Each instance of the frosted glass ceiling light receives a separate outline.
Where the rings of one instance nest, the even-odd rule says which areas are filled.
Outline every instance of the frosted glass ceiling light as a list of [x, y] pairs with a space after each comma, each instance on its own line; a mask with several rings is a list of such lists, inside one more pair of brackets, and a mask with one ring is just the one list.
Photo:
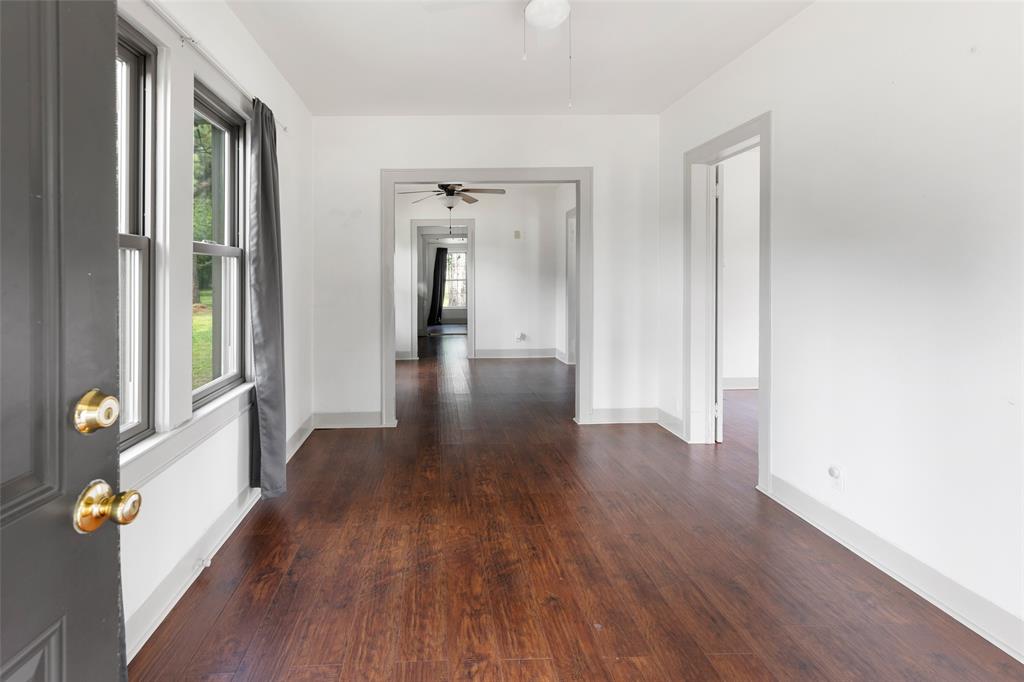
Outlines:
[[525, 10], [526, 21], [535, 28], [544, 30], [556, 28], [569, 17], [571, 10], [568, 0], [531, 0]]
[[446, 195], [442, 197], [443, 204], [450, 210], [454, 208], [461, 200], [461, 197], [454, 195]]

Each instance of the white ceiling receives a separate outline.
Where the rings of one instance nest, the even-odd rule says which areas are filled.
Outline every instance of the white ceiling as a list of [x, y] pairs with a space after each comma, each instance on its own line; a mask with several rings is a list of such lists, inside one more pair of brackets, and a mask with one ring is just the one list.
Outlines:
[[522, 61], [524, 0], [463, 2], [444, 0], [381, 1], [229, 0], [230, 6], [316, 115], [513, 114], [595, 114], [658, 113], [809, 4], [809, 2], [735, 1], [687, 2], [666, 0], [651, 2], [573, 0], [573, 108], [568, 108], [568, 23], [552, 31], [527, 30], [528, 60]]

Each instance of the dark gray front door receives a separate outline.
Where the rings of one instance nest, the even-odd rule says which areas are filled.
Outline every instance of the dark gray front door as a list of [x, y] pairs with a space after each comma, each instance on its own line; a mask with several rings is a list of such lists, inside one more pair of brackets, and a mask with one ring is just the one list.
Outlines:
[[0, 1], [0, 181], [2, 316], [0, 323], [0, 480], [0, 651], [3, 680], [57, 680], [108, 681], [124, 679], [118, 528], [110, 522], [89, 535], [75, 532], [72, 515], [80, 492], [97, 478], [118, 486], [117, 426], [84, 435], [72, 426], [73, 405], [91, 388], [117, 395], [117, 282], [114, 83], [115, 7], [114, 1], [23, 2]]

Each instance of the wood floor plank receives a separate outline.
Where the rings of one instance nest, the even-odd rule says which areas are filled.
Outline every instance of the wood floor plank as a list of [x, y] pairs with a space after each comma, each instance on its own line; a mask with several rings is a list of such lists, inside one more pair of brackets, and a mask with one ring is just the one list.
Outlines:
[[272, 546], [258, 559], [253, 563], [205, 637], [202, 644], [190, 662], [189, 668], [192, 673], [202, 674], [217, 673], [235, 673], [258, 629], [262, 623], [284, 577], [298, 550], [298, 543], [290, 540]]
[[404, 661], [395, 664], [392, 679], [396, 682], [449, 682], [450, 678], [447, 661]]
[[498, 655], [496, 639], [496, 626], [486, 591], [486, 570], [483, 560], [480, 540], [474, 530], [463, 525], [452, 525], [447, 527], [445, 547], [446, 551], [448, 611], [446, 617], [446, 637], [451, 674], [457, 679], [499, 680], [497, 668]]
[[[445, 556], [444, 550], [445, 528], [428, 515], [419, 520], [410, 539], [411, 567], [403, 586], [403, 595], [400, 601], [401, 616], [399, 628], [399, 659], [404, 662], [425, 662], [446, 660], [447, 654], [447, 592]], [[410, 666], [409, 670], [416, 670], [417, 666]]]
[[755, 654], [717, 654], [708, 657], [720, 678], [725, 682], [775, 682], [776, 678], [760, 660]]
[[418, 362], [400, 362], [396, 371], [398, 428], [316, 430], [288, 465], [289, 493], [257, 504], [129, 665], [130, 680], [223, 682], [392, 680], [426, 682], [463, 680], [677, 682], [687, 680], [925, 680], [929, 682], [1024, 681], [1023, 666], [756, 490], [756, 391], [727, 391], [726, 443], [689, 446], [654, 424], [578, 425], [573, 422], [573, 368], [551, 359], [466, 360], [464, 336], [423, 339]]
[[501, 660], [500, 669], [502, 682], [558, 682], [559, 679], [550, 659], [521, 659], [517, 660]]

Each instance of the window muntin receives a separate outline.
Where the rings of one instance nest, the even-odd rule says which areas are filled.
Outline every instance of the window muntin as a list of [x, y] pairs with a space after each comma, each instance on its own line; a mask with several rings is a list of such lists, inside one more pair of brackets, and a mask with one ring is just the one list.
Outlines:
[[242, 381], [243, 252], [240, 247], [241, 183], [242, 119], [204, 87], [197, 82], [193, 131], [193, 248], [192, 271], [192, 375], [193, 405], [198, 406]]
[[119, 442], [123, 449], [152, 434], [152, 310], [151, 287], [153, 172], [155, 117], [154, 84], [156, 48], [140, 33], [122, 20], [118, 28], [118, 42], [115, 60], [116, 164], [117, 170], [119, 315], [119, 388], [121, 407], [119, 423]]
[[466, 252], [454, 252], [450, 250], [447, 255], [445, 289], [443, 303], [443, 308], [466, 308], [467, 302]]

